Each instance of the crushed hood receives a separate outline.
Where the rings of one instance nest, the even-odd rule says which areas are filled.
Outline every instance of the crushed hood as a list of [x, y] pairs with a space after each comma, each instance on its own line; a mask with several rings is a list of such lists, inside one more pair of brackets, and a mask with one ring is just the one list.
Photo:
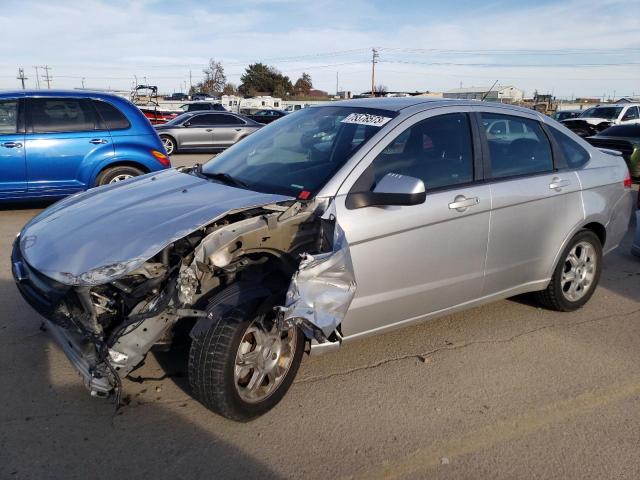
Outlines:
[[23, 229], [20, 235], [20, 248], [25, 259], [30, 265], [44, 274], [64, 284], [90, 286], [112, 281], [129, 273], [173, 242], [218, 219], [229, 213], [292, 199], [286, 196], [255, 192], [225, 185], [175, 170], [166, 170], [159, 173], [150, 174], [124, 182], [97, 188], [62, 200], [32, 219]]

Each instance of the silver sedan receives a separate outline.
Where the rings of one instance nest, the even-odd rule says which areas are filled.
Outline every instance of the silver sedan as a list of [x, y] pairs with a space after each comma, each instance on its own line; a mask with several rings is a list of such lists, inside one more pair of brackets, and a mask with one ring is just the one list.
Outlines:
[[156, 130], [162, 141], [166, 151], [170, 155], [182, 151], [217, 151], [225, 149], [258, 130], [262, 125], [248, 118], [228, 112], [209, 112], [191, 112], [183, 114], [165, 124], [155, 126]]
[[541, 305], [560, 311], [572, 311], [584, 306], [596, 290], [606, 254], [617, 247], [627, 231], [633, 205], [631, 177], [622, 156], [611, 150], [597, 149], [555, 121], [535, 111], [485, 102], [430, 100], [413, 97], [344, 101], [304, 109], [278, 120], [204, 164], [180, 171], [172, 169], [93, 190], [55, 204], [27, 224], [15, 242], [12, 257], [13, 275], [24, 298], [47, 319], [47, 327], [96, 397], [122, 393], [121, 380], [140, 364], [153, 344], [177, 331], [190, 331], [189, 380], [195, 397], [210, 409], [234, 420], [249, 421], [275, 407], [292, 384], [304, 353], [325, 353], [371, 335], [380, 334], [507, 297], [534, 291]]

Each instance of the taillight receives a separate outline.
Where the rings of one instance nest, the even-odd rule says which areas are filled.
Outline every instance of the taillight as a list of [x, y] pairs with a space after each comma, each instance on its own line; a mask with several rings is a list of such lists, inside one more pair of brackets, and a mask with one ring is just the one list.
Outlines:
[[170, 159], [163, 153], [159, 151], [155, 150], [151, 150], [151, 153], [155, 159], [159, 161], [163, 166], [169, 167], [171, 166]]
[[632, 188], [632, 179], [629, 171], [627, 168], [627, 172], [625, 177], [623, 181], [623, 184], [624, 188]]

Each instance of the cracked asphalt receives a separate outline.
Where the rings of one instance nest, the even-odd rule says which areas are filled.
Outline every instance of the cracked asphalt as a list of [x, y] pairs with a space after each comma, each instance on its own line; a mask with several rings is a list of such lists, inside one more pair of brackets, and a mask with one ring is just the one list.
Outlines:
[[[138, 374], [143, 383], [124, 380], [126, 405], [116, 413], [110, 401], [90, 397], [63, 355], [39, 327], [40, 319], [20, 297], [10, 277], [9, 258], [11, 241], [24, 223], [42, 208], [32, 204], [0, 209], [0, 249], [6, 257], [0, 268], [0, 478], [161, 478], [347, 478], [640, 479], [640, 261], [629, 254], [631, 230], [620, 248], [607, 256], [600, 286], [586, 308], [568, 315], [540, 309], [526, 297], [506, 300], [349, 345], [335, 354], [304, 359], [298, 378], [283, 402], [272, 412], [248, 424], [233, 423], [209, 412], [189, 396], [183, 351], [150, 354]], [[174, 165], [206, 160], [206, 155], [175, 156]]]

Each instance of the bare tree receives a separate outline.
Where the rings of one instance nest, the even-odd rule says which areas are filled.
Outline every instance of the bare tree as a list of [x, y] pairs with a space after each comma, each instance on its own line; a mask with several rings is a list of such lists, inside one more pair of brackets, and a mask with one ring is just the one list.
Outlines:
[[388, 91], [388, 88], [384, 85], [380, 84], [375, 86], [374, 91], [374, 95], [377, 97], [381, 97], [386, 95]]
[[236, 95], [238, 94], [238, 90], [235, 84], [231, 83], [226, 83], [223, 88], [222, 93], [224, 95]]
[[199, 84], [201, 92], [213, 95], [219, 95], [224, 89], [226, 82], [226, 76], [224, 72], [224, 68], [221, 62], [210, 58], [208, 67], [202, 71], [205, 75], [203, 81]]

